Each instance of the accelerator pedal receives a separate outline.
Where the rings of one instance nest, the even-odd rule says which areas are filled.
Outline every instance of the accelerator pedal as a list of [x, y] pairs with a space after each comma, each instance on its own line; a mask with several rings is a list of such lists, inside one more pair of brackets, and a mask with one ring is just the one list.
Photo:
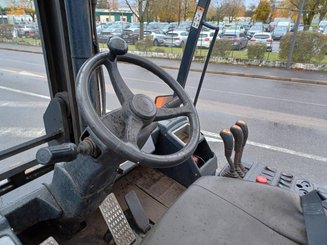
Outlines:
[[129, 245], [133, 243], [136, 239], [136, 238], [123, 212], [114, 194], [110, 193], [105, 199], [99, 207], [101, 212], [108, 227], [112, 235], [116, 245]]
[[42, 245], [59, 245], [59, 243], [51, 236], [45, 240], [41, 243], [39, 244]]

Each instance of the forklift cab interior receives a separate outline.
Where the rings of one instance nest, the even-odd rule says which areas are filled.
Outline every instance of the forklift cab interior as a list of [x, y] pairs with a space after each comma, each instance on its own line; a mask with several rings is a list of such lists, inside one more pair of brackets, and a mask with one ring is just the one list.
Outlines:
[[[177, 80], [151, 61], [129, 53], [126, 43], [121, 38], [112, 38], [109, 43], [109, 51], [99, 52], [96, 39], [95, 16], [95, 1], [56, 0], [52, 1], [36, 1], [35, 6], [37, 11], [51, 96], [51, 101], [44, 115], [46, 135], [3, 152], [1, 158], [14, 154], [47, 142], [49, 146], [38, 150], [36, 158], [44, 167], [35, 172], [33, 180], [2, 188], [0, 244], [38, 244], [48, 237], [54, 237], [61, 245], [66, 243], [93, 244], [113, 240], [118, 244], [129, 244], [135, 243], [151, 244], [307, 244], [307, 239], [300, 196], [283, 189], [239, 179], [214, 176], [217, 165], [217, 159], [200, 131], [200, 120], [191, 100], [183, 88], [185, 84], [203, 19], [209, 6], [210, 0], [198, 0], [195, 14]], [[124, 62], [139, 66], [154, 74], [170, 87], [176, 96], [168, 101], [157, 99], [157, 107], [152, 99], [145, 95], [133, 93], [120, 74], [117, 62]], [[121, 107], [107, 113], [104, 78], [107, 72]], [[95, 221], [99, 206], [107, 226], [103, 232], [99, 221]]]

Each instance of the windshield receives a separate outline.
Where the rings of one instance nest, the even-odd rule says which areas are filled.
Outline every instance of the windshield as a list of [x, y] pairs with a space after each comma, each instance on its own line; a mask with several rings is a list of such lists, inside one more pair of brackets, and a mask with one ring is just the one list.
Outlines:
[[207, 34], [201, 34], [200, 33], [199, 38], [204, 38], [210, 36]]
[[235, 34], [228, 34], [226, 33], [222, 36], [225, 38], [235, 38], [238, 36]]
[[253, 36], [255, 37], [253, 38], [260, 39], [269, 39], [270, 37], [270, 35], [266, 34], [258, 34]]
[[273, 30], [275, 31], [286, 32], [287, 31], [287, 27], [283, 26], [278, 26]]
[[255, 25], [251, 27], [250, 30], [262, 30], [262, 26], [260, 25]]

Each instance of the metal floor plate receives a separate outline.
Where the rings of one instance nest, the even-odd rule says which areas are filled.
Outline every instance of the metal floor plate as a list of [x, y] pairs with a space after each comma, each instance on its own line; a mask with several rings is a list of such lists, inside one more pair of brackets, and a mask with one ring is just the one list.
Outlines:
[[102, 203], [99, 208], [112, 235], [116, 244], [119, 245], [129, 245], [133, 243], [136, 239], [136, 238], [123, 212], [114, 194], [110, 193], [105, 199]]
[[39, 245], [59, 245], [57, 241], [52, 237], [51, 236], [48, 238]]

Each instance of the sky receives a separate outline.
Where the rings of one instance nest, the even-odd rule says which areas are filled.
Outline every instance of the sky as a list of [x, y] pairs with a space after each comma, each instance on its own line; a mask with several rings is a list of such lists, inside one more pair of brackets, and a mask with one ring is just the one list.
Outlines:
[[245, 4], [248, 8], [251, 4], [253, 4], [257, 6], [259, 2], [259, 0], [245, 0]]

